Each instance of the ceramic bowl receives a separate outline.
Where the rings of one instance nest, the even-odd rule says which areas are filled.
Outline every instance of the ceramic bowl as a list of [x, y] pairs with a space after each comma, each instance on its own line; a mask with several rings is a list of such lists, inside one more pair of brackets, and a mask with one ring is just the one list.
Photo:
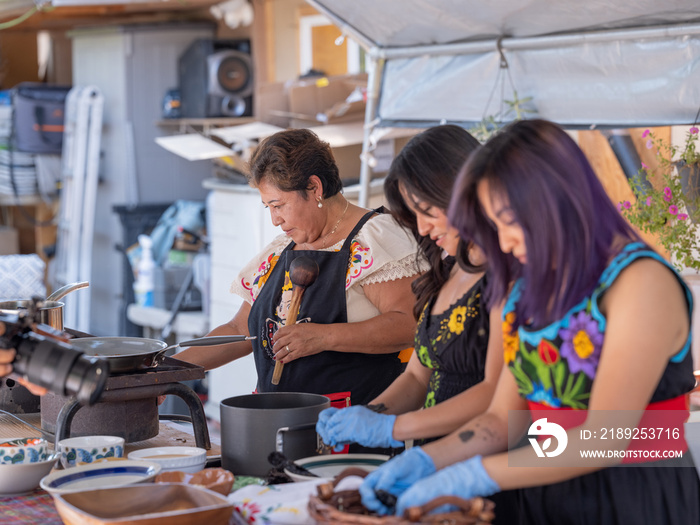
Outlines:
[[46, 461], [49, 454], [47, 441], [41, 438], [18, 438], [4, 439], [0, 444], [0, 465], [16, 464], [23, 463], [36, 463]]
[[194, 473], [204, 469], [207, 458], [205, 449], [194, 447], [168, 446], [170, 447], [158, 447], [135, 450], [129, 453], [128, 458], [131, 460], [144, 460], [160, 464], [163, 472], [168, 471], [178, 471]]
[[5, 464], [0, 464], [0, 496], [14, 496], [30, 492], [38, 487], [43, 477], [47, 476], [58, 461], [58, 454], [53, 454], [48, 456], [44, 461], [29, 463]]
[[125, 442], [124, 438], [113, 436], [84, 436], [82, 437], [69, 438], [59, 441], [58, 445], [61, 456], [61, 462], [65, 469], [81, 465], [124, 458], [124, 446]]

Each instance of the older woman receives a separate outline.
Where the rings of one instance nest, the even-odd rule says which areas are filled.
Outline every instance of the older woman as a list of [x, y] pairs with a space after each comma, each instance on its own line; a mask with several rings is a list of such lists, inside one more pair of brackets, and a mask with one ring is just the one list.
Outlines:
[[[233, 283], [232, 290], [245, 300], [237, 314], [227, 323], [214, 329], [209, 335], [242, 334], [257, 336], [255, 340], [202, 349], [193, 347], [179, 353], [177, 358], [202, 365], [209, 370], [253, 352], [258, 375], [257, 391], [261, 392], [278, 391], [307, 392], [351, 398], [351, 404], [366, 404], [387, 388], [403, 369], [397, 353], [411, 345], [416, 324], [412, 311], [414, 300], [410, 284], [421, 270], [415, 241], [410, 233], [399, 226], [391, 216], [351, 204], [341, 193], [342, 183], [329, 146], [308, 129], [294, 129], [277, 133], [265, 139], [255, 151], [250, 162], [250, 181], [259, 191], [263, 205], [270, 210], [271, 220], [284, 231], [250, 261]], [[289, 268], [292, 261], [302, 255], [315, 260], [320, 268], [318, 278], [305, 290], [296, 325], [285, 326], [291, 291]], [[285, 367], [278, 386], [271, 383], [275, 362], [283, 362]]]

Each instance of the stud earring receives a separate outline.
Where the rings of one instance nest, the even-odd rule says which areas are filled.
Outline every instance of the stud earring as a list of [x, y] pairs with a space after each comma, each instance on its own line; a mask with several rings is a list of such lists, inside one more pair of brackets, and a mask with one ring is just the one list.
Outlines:
[[318, 208], [322, 208], [323, 206], [323, 205], [322, 201], [320, 197], [318, 197], [317, 200], [317, 204]]

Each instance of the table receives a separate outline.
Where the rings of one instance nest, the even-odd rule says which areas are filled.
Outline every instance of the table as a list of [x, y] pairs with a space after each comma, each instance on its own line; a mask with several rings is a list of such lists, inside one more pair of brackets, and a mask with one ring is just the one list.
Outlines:
[[[40, 487], [28, 494], [19, 496], [0, 497], [0, 525], [18, 524], [47, 525], [62, 525], [63, 523], [55, 508], [52, 496]], [[196, 446], [194, 436], [175, 423], [167, 422], [161, 422], [158, 436], [150, 439], [125, 445], [125, 456], [133, 450], [144, 448], [173, 445], [182, 446]], [[20, 436], [31, 437], [41, 437], [40, 432], [8, 415], [0, 413], [0, 437], [8, 438]], [[207, 451], [207, 456], [213, 460], [219, 459], [221, 453], [220, 444], [216, 436], [212, 436], [211, 450]], [[41, 425], [40, 414], [20, 414], [20, 418], [28, 423], [37, 427]], [[238, 523], [232, 520], [232, 524]]]
[[11, 524], [62, 525], [63, 522], [57, 512], [51, 495], [42, 489], [38, 488], [29, 494], [20, 496], [0, 497], [0, 525]]
[[[27, 495], [6, 497], [0, 497], [0, 525], [63, 525], [63, 522], [58, 513], [54, 504], [52, 496], [44, 490], [39, 488]], [[241, 515], [234, 511], [228, 525], [248, 525]]]

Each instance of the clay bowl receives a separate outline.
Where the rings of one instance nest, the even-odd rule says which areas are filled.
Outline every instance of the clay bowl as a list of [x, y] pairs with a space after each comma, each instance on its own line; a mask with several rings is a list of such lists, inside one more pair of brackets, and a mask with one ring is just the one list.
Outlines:
[[204, 488], [186, 484], [158, 483], [93, 490], [55, 495], [54, 500], [58, 512], [65, 525], [190, 525], [196, 523], [205, 523], [209, 525], [227, 525], [233, 512], [233, 506], [224, 496]]
[[167, 482], [174, 483], [184, 483], [203, 487], [226, 496], [230, 493], [234, 482], [234, 475], [229, 471], [222, 468], [208, 468], [195, 473], [179, 471], [172, 471], [162, 472], [155, 477], [154, 482], [159, 483]]

